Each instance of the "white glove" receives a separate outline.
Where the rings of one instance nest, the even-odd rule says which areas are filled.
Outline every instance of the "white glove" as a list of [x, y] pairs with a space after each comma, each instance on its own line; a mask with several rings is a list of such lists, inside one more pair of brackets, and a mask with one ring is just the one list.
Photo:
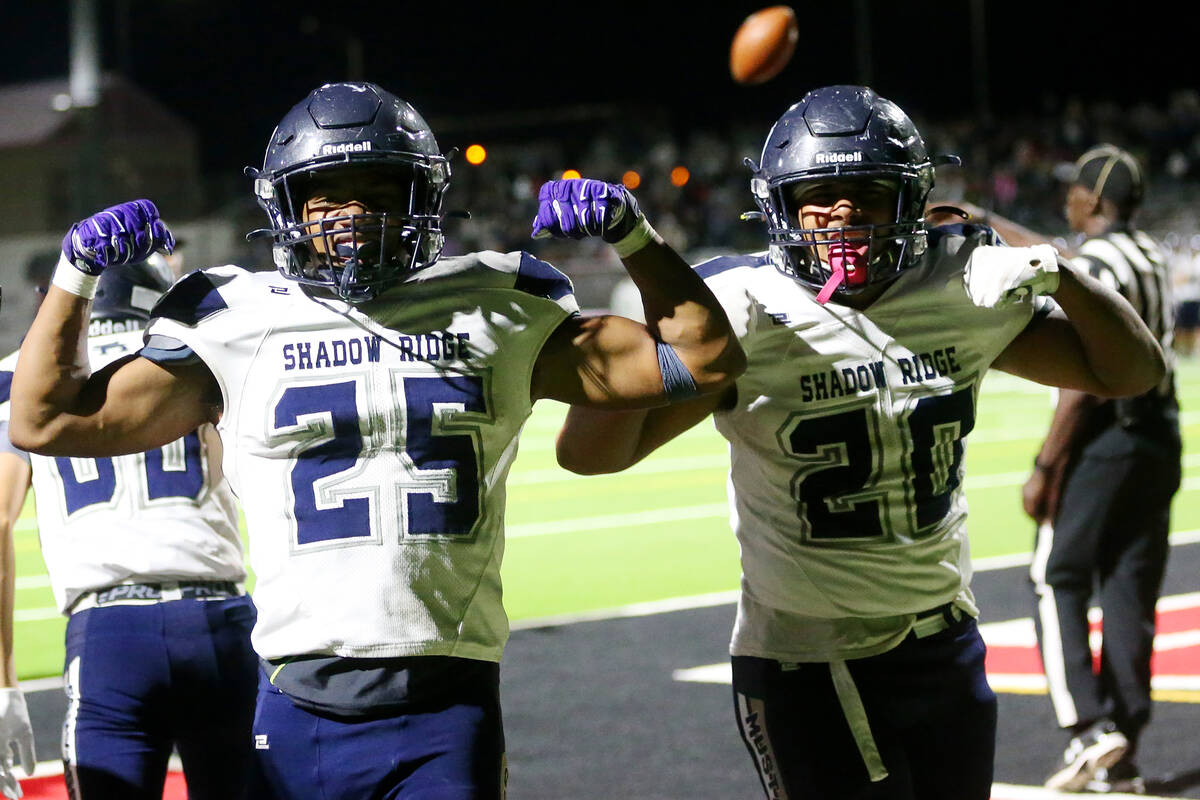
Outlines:
[[34, 748], [34, 736], [25, 700], [20, 688], [0, 688], [0, 745], [3, 749], [0, 755], [0, 793], [6, 798], [16, 799], [23, 795], [17, 777], [13, 774], [13, 748], [15, 747], [25, 773], [31, 777], [36, 767], [36, 760]]
[[1057, 252], [1051, 245], [1043, 244], [1029, 247], [979, 246], [972, 252], [965, 268], [963, 278], [967, 294], [977, 307], [989, 308], [1020, 302], [1031, 296], [1051, 293], [1058, 288], [1059, 278]]

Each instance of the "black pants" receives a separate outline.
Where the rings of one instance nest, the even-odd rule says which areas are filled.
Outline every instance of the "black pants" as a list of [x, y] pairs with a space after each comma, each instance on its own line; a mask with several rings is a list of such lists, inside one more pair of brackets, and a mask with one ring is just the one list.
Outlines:
[[[1155, 607], [1167, 562], [1171, 499], [1181, 483], [1179, 440], [1169, 435], [1152, 437], [1113, 426], [1084, 449], [1067, 479], [1055, 524], [1040, 529], [1031, 574], [1037, 601], [1035, 622], [1050, 694], [1060, 726], [1068, 728], [1084, 725], [1102, 717], [1110, 717], [1133, 743], [1150, 717], [1150, 661], [1155, 631]], [[1089, 639], [1088, 606], [1094, 595], [1103, 613], [1100, 670], [1095, 673]]]

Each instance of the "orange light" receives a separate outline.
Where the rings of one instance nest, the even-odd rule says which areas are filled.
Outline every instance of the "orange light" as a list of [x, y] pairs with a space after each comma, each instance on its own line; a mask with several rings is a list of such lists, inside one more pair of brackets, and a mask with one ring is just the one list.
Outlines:
[[561, 177], [563, 180], [572, 179], [576, 179], [581, 178], [581, 174], [578, 170], [572, 169], [568, 169], [563, 172]]
[[629, 170], [624, 173], [622, 177], [622, 182], [625, 187], [631, 190], [636, 190], [640, 185], [641, 181], [641, 177], [639, 173], [633, 170]]
[[672, 168], [670, 175], [671, 184], [677, 187], [682, 187], [687, 184], [690, 178], [690, 171], [685, 167], [681, 165]]
[[482, 145], [476, 144], [469, 145], [465, 152], [466, 161], [473, 165], [478, 165], [483, 163], [487, 157], [487, 151]]

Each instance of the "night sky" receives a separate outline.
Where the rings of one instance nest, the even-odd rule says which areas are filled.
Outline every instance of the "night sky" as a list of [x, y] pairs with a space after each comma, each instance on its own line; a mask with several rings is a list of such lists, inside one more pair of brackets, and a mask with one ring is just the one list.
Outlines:
[[[860, 80], [856, 2], [794, 4], [802, 24], [797, 54], [782, 75], [762, 87], [736, 87], [727, 72], [728, 43], [739, 22], [761, 2], [667, 3], [540, 2], [535, 4], [438, 2], [293, 2], [287, 15], [267, 11], [264, 4], [218, 0], [98, 0], [104, 68], [119, 69], [199, 129], [205, 170], [233, 170], [258, 161], [273, 126], [288, 108], [321, 82], [347, 78], [347, 40], [361, 42], [365, 76], [413, 103], [429, 119], [479, 120], [481, 129], [498, 114], [581, 104], [613, 104], [633, 115], [646, 108], [667, 109], [680, 127], [737, 117], [761, 118], [765, 127], [810, 87]], [[1078, 17], [1060, 3], [1023, 0], [987, 0], [988, 96], [998, 115], [1056, 108], [1065, 97], [1108, 98], [1127, 105], [1143, 99], [1161, 105], [1171, 89], [1200, 86], [1190, 27], [1164, 14], [1111, 17], [1095, 12]], [[867, 0], [872, 86], [918, 116], [960, 115], [974, 110], [969, 0], [934, 2]], [[34, 3], [5, 3], [7, 49], [0, 83], [66, 75], [68, 63], [68, 0], [46, 0]]]

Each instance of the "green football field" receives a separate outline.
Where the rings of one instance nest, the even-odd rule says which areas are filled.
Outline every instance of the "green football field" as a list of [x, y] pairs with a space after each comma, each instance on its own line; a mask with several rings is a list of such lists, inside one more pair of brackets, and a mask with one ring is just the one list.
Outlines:
[[[728, 529], [725, 490], [726, 446], [709, 421], [701, 424], [636, 467], [618, 475], [579, 478], [556, 467], [552, 443], [566, 407], [543, 402], [528, 423], [509, 482], [508, 529], [504, 571], [507, 610], [514, 621], [613, 608], [634, 603], [731, 591], [738, 586], [737, 544]], [[975, 429], [969, 438], [966, 487], [971, 511], [970, 528], [973, 556], [983, 558], [1026, 553], [1031, 547], [1033, 528], [1020, 511], [1019, 490], [1053, 410], [1050, 390], [994, 372], [985, 381]], [[18, 674], [24, 679], [60, 674], [65, 620], [56, 612], [38, 545], [32, 504], [28, 502], [18, 523], [15, 645]], [[1180, 532], [1200, 529], [1200, 473], [1187, 453], [1200, 448], [1200, 364], [1189, 362], [1178, 369], [1185, 428], [1185, 483], [1175, 502], [1173, 529]]]

